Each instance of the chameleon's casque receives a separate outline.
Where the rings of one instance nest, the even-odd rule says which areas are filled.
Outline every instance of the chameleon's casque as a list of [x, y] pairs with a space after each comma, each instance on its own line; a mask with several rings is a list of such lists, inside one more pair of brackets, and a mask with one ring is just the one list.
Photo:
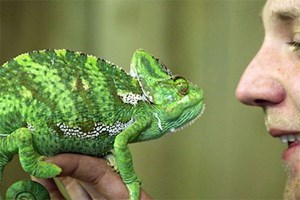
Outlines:
[[44, 50], [23, 54], [7, 62], [0, 67], [0, 181], [5, 166], [12, 158], [14, 154], [19, 154], [20, 162], [25, 171], [38, 178], [47, 178], [54, 177], [61, 172], [61, 168], [51, 163], [44, 162], [42, 156], [51, 156], [66, 152], [86, 154], [93, 156], [102, 156], [114, 149], [119, 172], [129, 191], [131, 199], [138, 199], [140, 194], [140, 181], [134, 171], [131, 156], [127, 144], [158, 138], [168, 132], [172, 132], [200, 116], [204, 109], [202, 90], [181, 76], [175, 76], [155, 58], [144, 50], [137, 50], [132, 58], [130, 74], [109, 62], [92, 56], [66, 50]]

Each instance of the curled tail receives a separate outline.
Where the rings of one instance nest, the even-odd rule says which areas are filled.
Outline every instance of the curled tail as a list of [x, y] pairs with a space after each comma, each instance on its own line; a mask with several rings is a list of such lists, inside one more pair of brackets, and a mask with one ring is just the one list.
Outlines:
[[40, 200], [38, 199], [46, 200], [50, 200], [50, 196], [47, 190], [40, 184], [36, 182], [28, 180], [22, 180], [24, 181], [19, 181], [10, 186], [6, 193], [6, 200], [33, 200], [35, 199]]

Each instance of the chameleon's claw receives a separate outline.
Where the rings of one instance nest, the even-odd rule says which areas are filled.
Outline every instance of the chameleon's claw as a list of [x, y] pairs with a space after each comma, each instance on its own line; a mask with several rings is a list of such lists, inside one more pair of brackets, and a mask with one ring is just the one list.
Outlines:
[[119, 169], [117, 165], [116, 157], [112, 152], [103, 157], [107, 162], [110, 167], [112, 167], [115, 172], [119, 172]]

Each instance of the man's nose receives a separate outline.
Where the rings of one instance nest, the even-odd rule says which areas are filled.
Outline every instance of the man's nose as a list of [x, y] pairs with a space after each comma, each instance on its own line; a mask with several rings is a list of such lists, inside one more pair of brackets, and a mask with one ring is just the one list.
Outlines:
[[236, 91], [236, 95], [237, 99], [243, 103], [248, 105], [259, 106], [264, 107], [270, 105], [278, 104], [284, 100], [286, 94], [284, 89], [280, 81], [280, 77], [275, 71], [279, 63], [273, 58], [274, 54], [267, 51], [262, 48], [247, 67], [244, 73], [241, 78]]

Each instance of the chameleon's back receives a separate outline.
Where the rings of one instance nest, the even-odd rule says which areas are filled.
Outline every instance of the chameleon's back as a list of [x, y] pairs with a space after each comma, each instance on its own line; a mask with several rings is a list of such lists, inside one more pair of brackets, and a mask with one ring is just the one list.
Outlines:
[[[123, 103], [119, 93], [131, 91], [137, 94], [141, 94], [142, 92], [136, 80], [119, 68], [106, 61], [82, 54], [66, 50], [47, 50], [43, 51], [36, 51], [31, 53], [23, 54], [4, 64], [0, 69], [0, 134], [3, 135], [9, 134], [21, 127], [27, 127], [38, 134], [39, 132], [44, 135], [44, 140], [48, 130], [58, 134], [82, 134], [88, 133], [95, 136], [95, 124], [98, 123], [99, 127], [109, 128], [112, 125], [118, 123], [125, 127], [132, 119], [132, 105]], [[67, 132], [68, 127], [80, 127], [80, 130], [71, 129]], [[122, 108], [122, 116], [116, 115]], [[106, 125], [101, 124], [104, 120]]]

